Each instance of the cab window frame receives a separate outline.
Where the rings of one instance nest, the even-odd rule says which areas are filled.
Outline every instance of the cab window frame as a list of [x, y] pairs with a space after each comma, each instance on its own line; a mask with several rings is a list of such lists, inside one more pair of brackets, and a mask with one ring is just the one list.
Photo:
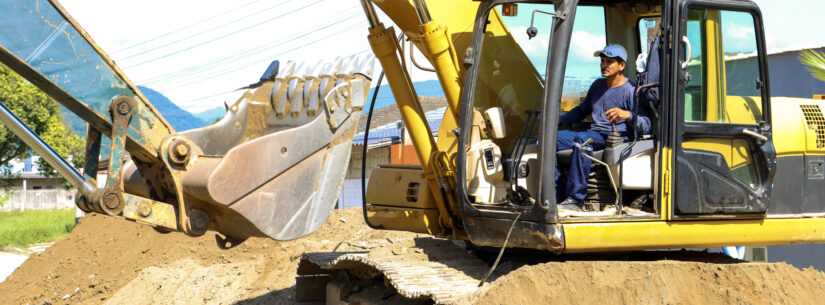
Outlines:
[[[747, 13], [753, 18], [754, 34], [756, 40], [757, 54], [757, 63], [759, 70], [759, 79], [761, 83], [762, 115], [762, 121], [771, 122], [770, 91], [770, 83], [768, 67], [768, 58], [764, 29], [764, 19], [759, 9], [754, 3], [734, 1], [689, 0], [681, 4], [680, 9], [683, 13], [678, 18], [679, 27], [678, 32], [678, 39], [674, 43], [676, 48], [675, 57], [677, 73], [675, 96], [677, 103], [675, 119], [676, 126], [683, 125], [684, 131], [700, 134], [702, 130], [709, 130], [713, 134], [726, 134], [729, 127], [754, 127], [753, 124], [724, 123], [693, 121], [684, 121], [685, 110], [684, 103], [683, 93], [678, 93], [678, 88], [683, 86], [685, 71], [679, 65], [685, 57], [686, 50], [681, 40], [682, 35], [687, 35], [687, 20], [689, 9], [714, 9], [722, 11], [730, 11]], [[707, 39], [703, 34], [702, 39]], [[678, 129], [676, 133], [681, 133]]]

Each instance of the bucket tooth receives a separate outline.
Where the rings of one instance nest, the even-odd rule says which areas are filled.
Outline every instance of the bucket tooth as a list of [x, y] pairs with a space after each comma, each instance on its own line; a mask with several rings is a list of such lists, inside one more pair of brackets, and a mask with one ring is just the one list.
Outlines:
[[293, 74], [288, 77], [287, 96], [289, 107], [289, 111], [292, 116], [297, 116], [304, 112], [304, 91], [303, 89], [305, 80], [302, 73], [305, 70], [303, 62], [302, 64], [297, 65]]
[[318, 77], [323, 69], [326, 62], [320, 61], [313, 65], [307, 66], [304, 77], [305, 81], [304, 86], [304, 95], [305, 103], [307, 106], [307, 112], [309, 115], [313, 115], [318, 112], [320, 105], [320, 95], [319, 95], [321, 79]]
[[282, 116], [287, 112], [288, 104], [288, 96], [287, 98], [289, 83], [289, 77], [295, 69], [296, 63], [292, 61], [288, 61], [280, 71], [275, 79], [273, 85], [272, 93], [270, 96], [270, 101], [275, 112], [278, 116]]

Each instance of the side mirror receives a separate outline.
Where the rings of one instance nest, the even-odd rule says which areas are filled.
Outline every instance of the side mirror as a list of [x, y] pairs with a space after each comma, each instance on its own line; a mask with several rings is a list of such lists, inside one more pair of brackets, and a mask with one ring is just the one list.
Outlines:
[[538, 30], [536, 27], [532, 26], [531, 26], [527, 28], [526, 33], [528, 37], [528, 39], [531, 39], [538, 35]]
[[557, 17], [555, 13], [554, 12], [550, 12], [539, 10], [534, 10], [532, 13], [531, 18], [530, 25], [527, 30], [527, 34], [530, 40], [531, 39], [538, 35], [538, 29], [534, 26], [535, 22], [535, 17], [537, 13], [540, 13], [548, 15], [553, 17]]

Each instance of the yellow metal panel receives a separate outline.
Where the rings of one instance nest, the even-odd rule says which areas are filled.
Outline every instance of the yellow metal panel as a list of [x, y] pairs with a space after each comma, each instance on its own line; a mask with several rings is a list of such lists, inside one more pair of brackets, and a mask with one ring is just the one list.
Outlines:
[[[470, 0], [452, 0], [448, 1], [438, 0], [428, 0], [427, 3], [429, 12], [433, 21], [446, 27], [448, 36], [450, 36], [458, 54], [463, 54], [472, 41], [472, 34], [476, 12], [478, 8], [479, 2]], [[403, 32], [416, 32], [421, 24], [419, 23], [416, 12], [411, 0], [372, 0]], [[426, 52], [426, 50], [422, 48], [422, 51]]]
[[748, 166], [751, 162], [752, 157], [750, 156], [749, 149], [749, 145], [747, 141], [743, 140], [733, 140], [732, 150], [731, 155], [731, 162], [729, 165], [731, 169], [738, 168], [744, 166]]
[[733, 160], [731, 148], [731, 139], [705, 138], [701, 138], [699, 139], [693, 139], [685, 141], [682, 144], [683, 149], [687, 149], [691, 150], [713, 152], [721, 154], [724, 158], [728, 167], [732, 164]]
[[825, 152], [825, 150], [816, 148], [816, 130], [814, 126], [808, 126], [799, 105], [819, 105], [825, 110], [825, 101], [818, 101], [809, 99], [782, 97], [771, 97], [771, 104], [772, 127], [773, 135], [773, 142], [778, 156], [799, 155], [807, 153], [820, 153]]
[[723, 99], [726, 90], [724, 58], [723, 49], [721, 38], [721, 28], [720, 15], [718, 10], [708, 10], [707, 18], [704, 22], [706, 39], [703, 52], [705, 58], [704, 67], [705, 71], [706, 107], [706, 114], [705, 121], [712, 122], [722, 122], [724, 119]]
[[442, 235], [441, 228], [438, 223], [439, 221], [439, 212], [435, 209], [420, 209], [404, 208], [368, 205], [368, 218], [372, 224], [383, 227], [381, 229], [403, 231], [427, 234], [432, 235]]
[[[491, 92], [477, 92], [476, 107], [483, 110], [495, 106], [502, 106], [505, 110], [505, 118], [511, 127], [510, 136], [499, 144], [507, 151], [520, 133], [526, 119], [526, 110], [536, 110], [541, 108], [542, 94], [542, 81], [534, 71], [532, 64], [506, 28], [498, 13], [494, 10], [490, 17], [486, 32], [490, 39], [485, 40], [484, 52], [481, 61], [476, 64], [489, 69], [482, 68], [480, 82], [484, 82], [486, 88], [490, 88]], [[434, 24], [444, 28], [454, 49], [453, 53], [463, 57], [472, 40], [474, 23], [479, 2], [470, 0], [428, 0], [427, 5]], [[434, 25], [423, 27], [418, 21], [414, 7], [409, 0], [374, 0], [375, 4], [383, 11], [406, 33], [416, 36], [438, 27]], [[461, 89], [454, 87], [461, 84], [455, 79], [463, 77], [463, 65], [450, 68], [447, 59], [438, 64], [434, 63], [432, 59], [440, 57], [429, 52], [440, 49], [424, 47], [420, 39], [415, 43], [434, 66], [440, 69], [459, 69], [459, 71], [439, 71], [441, 85], [449, 95], [448, 99], [450, 103], [458, 99], [457, 93]], [[440, 137], [439, 141], [445, 141], [438, 147], [454, 147], [452, 139], [448, 137]], [[447, 111], [445, 115], [445, 120], [455, 112]], [[502, 62], [499, 58], [507, 58], [507, 62]], [[434, 32], [434, 37], [443, 36]], [[504, 92], [511, 92], [511, 94], [499, 94]]]
[[662, 186], [661, 184], [659, 190], [661, 201], [660, 213], [662, 219], [665, 220], [670, 218], [673, 203], [672, 202], [672, 188], [671, 190], [672, 182], [671, 183], [672, 175], [672, 162], [673, 152], [671, 148], [664, 146], [661, 152], [662, 168], [659, 172], [662, 177]]
[[[454, 117], [451, 113], [445, 113], [440, 126], [437, 141], [437, 146], [439, 150], [448, 154], [448, 156], [452, 156], [457, 153], [458, 139], [453, 131], [457, 128], [457, 123]], [[446, 109], [446, 112], [451, 112], [451, 109]], [[452, 157], [448, 159], [452, 159]]]
[[761, 97], [726, 96], [725, 101], [725, 110], [726, 118], [725, 122], [735, 124], [752, 125], [756, 125], [758, 119], [761, 119], [761, 113], [762, 101]]
[[563, 228], [565, 237], [566, 252], [588, 252], [672, 248], [693, 247], [719, 247], [727, 245], [772, 245], [810, 243], [825, 243], [825, 218], [802, 218], [800, 219], [779, 219], [757, 220], [668, 222], [659, 221], [645, 223], [565, 224]]
[[380, 167], [373, 170], [370, 176], [366, 197], [368, 203], [387, 206], [403, 207], [425, 209], [434, 209], [437, 207], [421, 168], [401, 167]]

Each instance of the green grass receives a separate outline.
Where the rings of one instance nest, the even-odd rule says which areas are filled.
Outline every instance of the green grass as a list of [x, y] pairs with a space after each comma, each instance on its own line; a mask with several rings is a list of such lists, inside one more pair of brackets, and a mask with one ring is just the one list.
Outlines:
[[73, 209], [68, 209], [64, 210], [36, 211], [12, 212], [0, 212], [0, 248], [11, 247], [22, 247], [34, 244], [53, 241], [69, 233], [74, 226], [74, 215], [75, 213]]

